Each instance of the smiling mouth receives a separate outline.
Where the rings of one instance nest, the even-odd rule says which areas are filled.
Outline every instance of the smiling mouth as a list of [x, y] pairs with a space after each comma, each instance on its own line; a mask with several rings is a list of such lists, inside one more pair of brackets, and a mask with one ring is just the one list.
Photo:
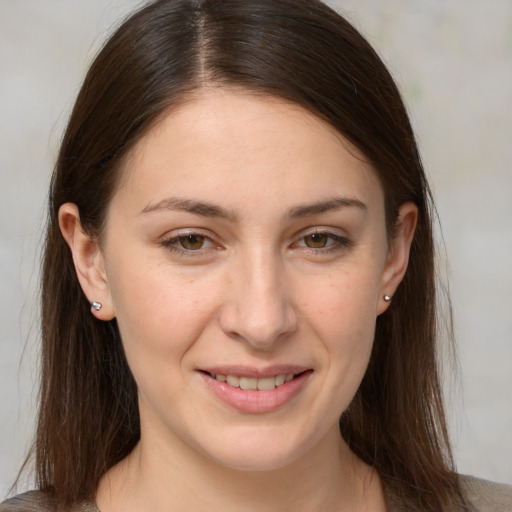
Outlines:
[[286, 383], [291, 381], [298, 376], [306, 372], [302, 372], [297, 374], [291, 373], [261, 378], [248, 377], [222, 374], [218, 373], [204, 372], [210, 377], [220, 382], [223, 382], [232, 387], [244, 390], [249, 390], [270, 391]]
[[273, 367], [261, 368], [238, 366], [233, 365], [229, 367], [213, 367], [199, 370], [199, 373], [209, 389], [217, 399], [244, 414], [258, 414], [267, 413], [278, 409], [293, 401], [302, 392], [315, 370], [303, 366], [277, 365]]

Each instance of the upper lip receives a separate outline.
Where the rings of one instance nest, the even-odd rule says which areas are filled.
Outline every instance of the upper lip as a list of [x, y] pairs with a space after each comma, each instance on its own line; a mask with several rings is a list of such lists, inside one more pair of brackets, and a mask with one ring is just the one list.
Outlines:
[[311, 369], [311, 368], [299, 365], [279, 364], [259, 368], [243, 365], [227, 365], [199, 368], [200, 371], [206, 372], [212, 374], [218, 374], [254, 378], [263, 378], [274, 377], [278, 375], [299, 374]]

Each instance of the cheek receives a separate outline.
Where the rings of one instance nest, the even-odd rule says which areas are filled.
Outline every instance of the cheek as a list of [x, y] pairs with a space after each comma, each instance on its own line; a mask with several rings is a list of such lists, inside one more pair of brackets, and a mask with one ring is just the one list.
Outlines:
[[179, 361], [200, 335], [211, 318], [214, 314], [217, 300], [213, 287], [206, 282], [199, 283], [192, 276], [180, 276], [173, 272], [171, 268], [154, 266], [145, 268], [139, 265], [136, 270], [126, 265], [119, 267], [109, 275], [109, 283], [117, 320], [127, 358], [130, 366], [142, 364], [151, 359], [153, 364], [158, 365], [160, 355], [165, 361], [170, 357], [175, 363]]
[[353, 331], [366, 330], [364, 326], [369, 326], [373, 329], [377, 315], [378, 296], [380, 287], [379, 273], [376, 266], [367, 268], [363, 271], [356, 268], [328, 275], [317, 281], [307, 280], [301, 288], [300, 294], [303, 298], [301, 305], [305, 315], [319, 325], [334, 331]]
[[379, 288], [378, 273], [367, 272], [359, 274], [356, 271], [333, 276], [322, 289], [316, 289], [316, 293], [310, 293], [308, 299], [302, 302], [302, 314], [313, 334], [321, 342], [325, 365], [329, 367], [328, 378], [324, 390], [330, 390], [332, 400], [340, 404], [341, 412], [348, 404], [357, 390], [367, 367], [373, 344], [376, 321], [376, 306]]

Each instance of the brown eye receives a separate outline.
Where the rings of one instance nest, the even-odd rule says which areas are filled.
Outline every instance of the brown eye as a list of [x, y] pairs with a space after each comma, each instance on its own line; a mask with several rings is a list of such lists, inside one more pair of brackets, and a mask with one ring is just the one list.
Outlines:
[[323, 248], [328, 245], [328, 241], [330, 237], [326, 234], [322, 233], [314, 233], [304, 237], [304, 242], [307, 247], [314, 248]]
[[200, 235], [194, 234], [185, 236], [179, 237], [179, 242], [181, 246], [185, 249], [190, 250], [198, 250], [202, 249], [206, 241], [206, 237]]

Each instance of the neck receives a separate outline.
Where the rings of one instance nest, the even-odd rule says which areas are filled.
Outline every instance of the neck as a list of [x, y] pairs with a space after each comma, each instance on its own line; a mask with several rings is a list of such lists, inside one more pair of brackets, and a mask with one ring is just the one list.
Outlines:
[[383, 494], [378, 476], [349, 450], [336, 429], [326, 435], [312, 449], [297, 460], [281, 468], [264, 471], [242, 471], [222, 466], [200, 453], [187, 449], [167, 449], [143, 437], [131, 454], [102, 478], [96, 497], [96, 501], [101, 512], [129, 512], [142, 510], [184, 512], [216, 509], [225, 512], [250, 512], [264, 510], [270, 512], [284, 512], [299, 510], [303, 512], [337, 512], [367, 510], [385, 511]]

